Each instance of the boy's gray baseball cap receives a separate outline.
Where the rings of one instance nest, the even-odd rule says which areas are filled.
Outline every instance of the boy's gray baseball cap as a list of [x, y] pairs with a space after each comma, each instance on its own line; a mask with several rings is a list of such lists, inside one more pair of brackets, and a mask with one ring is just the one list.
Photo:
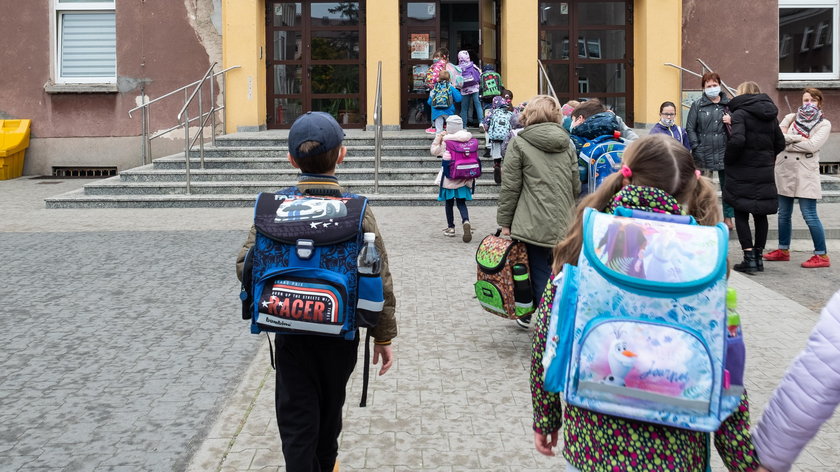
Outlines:
[[[341, 145], [344, 137], [344, 132], [338, 123], [330, 114], [323, 112], [310, 111], [298, 117], [293, 124], [289, 132], [288, 142], [290, 154], [296, 159], [322, 154]], [[308, 141], [314, 141], [321, 144], [303, 154], [299, 150], [300, 145]]]

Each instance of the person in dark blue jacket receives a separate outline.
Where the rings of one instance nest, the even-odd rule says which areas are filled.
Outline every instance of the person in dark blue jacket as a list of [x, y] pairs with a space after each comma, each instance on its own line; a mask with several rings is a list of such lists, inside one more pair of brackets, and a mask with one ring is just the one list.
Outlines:
[[659, 113], [660, 117], [660, 121], [656, 123], [648, 134], [664, 134], [672, 137], [682, 143], [690, 152], [691, 148], [687, 133], [684, 129], [675, 123], [676, 113], [676, 106], [673, 102], [667, 101], [661, 104]]

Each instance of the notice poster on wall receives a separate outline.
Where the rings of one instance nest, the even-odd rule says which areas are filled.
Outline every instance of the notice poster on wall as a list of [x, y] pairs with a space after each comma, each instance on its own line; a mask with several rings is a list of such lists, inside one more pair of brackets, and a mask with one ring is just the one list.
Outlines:
[[411, 34], [410, 42], [411, 50], [411, 59], [430, 59], [429, 42], [430, 36], [429, 34], [418, 33], [420, 34]]

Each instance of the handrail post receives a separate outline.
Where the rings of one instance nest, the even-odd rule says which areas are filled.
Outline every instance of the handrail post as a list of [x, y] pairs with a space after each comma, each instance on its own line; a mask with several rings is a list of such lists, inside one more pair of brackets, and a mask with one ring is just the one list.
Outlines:
[[149, 131], [147, 127], [147, 115], [148, 111], [146, 107], [142, 108], [141, 123], [141, 130], [142, 134], [141, 139], [141, 157], [142, 161], [141, 165], [146, 165], [147, 163], [148, 149], [149, 141], [148, 139]]
[[222, 74], [222, 84], [220, 92], [222, 96], [222, 124], [223, 128], [222, 132], [227, 134], [226, 122], [227, 124], [226, 116], [227, 112], [226, 99], [226, 76]]
[[211, 106], [210, 110], [211, 116], [211, 145], [215, 147], [216, 141], [216, 108], [215, 89], [214, 85], [215, 79], [211, 75], [210, 82], [210, 94]]
[[204, 119], [202, 95], [204, 82], [202, 81], [198, 86], [198, 121], [199, 127], [198, 136], [199, 144], [200, 162], [200, 166], [202, 170], [205, 168], [204, 159], [204, 127], [206, 120]]
[[376, 94], [374, 106], [374, 134], [375, 148], [374, 189], [374, 193], [379, 193], [379, 175], [381, 159], [382, 133], [381, 100], [382, 102], [381, 91], [382, 86], [381, 79], [382, 61], [378, 61], [377, 74]]
[[186, 189], [186, 194], [191, 194], [191, 181], [190, 146], [189, 119], [188, 111], [185, 108], [184, 113], [184, 119], [185, 141], [185, 167]]

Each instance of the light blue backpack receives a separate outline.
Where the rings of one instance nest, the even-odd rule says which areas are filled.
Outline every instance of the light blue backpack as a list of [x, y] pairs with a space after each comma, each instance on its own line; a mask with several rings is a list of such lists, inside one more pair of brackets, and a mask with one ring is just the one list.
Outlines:
[[670, 215], [618, 208], [613, 216], [589, 208], [584, 213], [582, 250], [577, 266], [566, 265], [557, 279], [544, 360], [546, 391], [563, 392], [566, 403], [600, 413], [697, 431], [712, 432], [738, 407], [743, 390], [743, 356], [727, 355], [727, 349], [743, 352], [743, 341], [740, 332], [730, 334], [727, 328], [726, 295], [726, 269], [728, 233], [724, 226], [699, 226], [691, 216]]

